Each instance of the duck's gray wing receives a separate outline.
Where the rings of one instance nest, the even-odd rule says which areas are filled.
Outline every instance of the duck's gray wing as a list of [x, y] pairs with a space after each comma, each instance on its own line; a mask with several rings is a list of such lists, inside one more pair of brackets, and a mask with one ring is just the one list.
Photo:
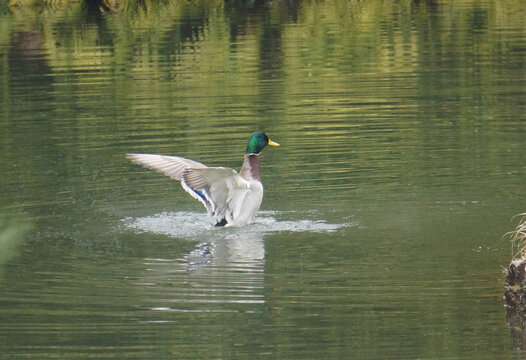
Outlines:
[[184, 171], [189, 168], [207, 168], [204, 164], [188, 159], [182, 157], [151, 154], [127, 154], [128, 159], [147, 168], [160, 172], [176, 180], [181, 180]]

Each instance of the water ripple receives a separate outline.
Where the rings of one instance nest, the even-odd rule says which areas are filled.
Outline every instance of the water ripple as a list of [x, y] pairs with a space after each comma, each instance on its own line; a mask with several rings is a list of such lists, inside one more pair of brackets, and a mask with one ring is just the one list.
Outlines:
[[217, 312], [260, 312], [265, 302], [265, 252], [264, 235], [281, 232], [332, 232], [353, 224], [343, 223], [333, 224], [319, 219], [290, 219], [302, 215], [292, 212], [262, 211], [252, 225], [241, 228], [220, 228], [212, 226], [207, 214], [183, 211], [178, 212], [164, 212], [150, 216], [135, 218], [126, 218], [122, 221], [125, 227], [138, 233], [167, 235], [171, 237], [199, 241], [194, 249], [178, 258], [145, 258], [143, 275], [136, 280], [135, 284], [145, 296], [142, 306], [146, 311], [144, 321], [154, 323], [171, 321], [181, 313], [194, 312], [204, 313]]

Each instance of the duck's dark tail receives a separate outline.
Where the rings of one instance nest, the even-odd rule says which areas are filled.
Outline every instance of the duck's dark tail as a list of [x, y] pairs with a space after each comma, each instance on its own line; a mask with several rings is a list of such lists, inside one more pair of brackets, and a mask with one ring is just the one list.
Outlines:
[[221, 227], [226, 225], [227, 223], [227, 221], [224, 217], [222, 220], [217, 222], [215, 225], [216, 226], [221, 226]]

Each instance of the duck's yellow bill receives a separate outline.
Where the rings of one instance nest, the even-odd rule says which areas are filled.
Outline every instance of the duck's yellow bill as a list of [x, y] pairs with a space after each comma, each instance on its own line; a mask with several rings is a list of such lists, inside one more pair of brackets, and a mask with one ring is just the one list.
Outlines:
[[268, 141], [268, 145], [273, 146], [280, 146], [280, 144], [273, 141], [269, 139]]

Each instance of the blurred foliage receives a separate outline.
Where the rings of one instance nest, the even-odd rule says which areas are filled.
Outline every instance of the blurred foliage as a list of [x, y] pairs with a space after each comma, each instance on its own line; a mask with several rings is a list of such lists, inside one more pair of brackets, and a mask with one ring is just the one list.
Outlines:
[[12, 257], [15, 256], [20, 245], [24, 240], [24, 235], [31, 228], [27, 215], [15, 208], [5, 206], [4, 202], [0, 200], [0, 270], [2, 265]]

